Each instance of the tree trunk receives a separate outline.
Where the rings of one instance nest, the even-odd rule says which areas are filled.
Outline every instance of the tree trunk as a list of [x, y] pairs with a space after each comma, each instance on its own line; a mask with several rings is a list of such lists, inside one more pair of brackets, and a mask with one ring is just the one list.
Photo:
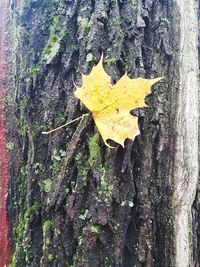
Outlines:
[[[10, 0], [10, 36], [13, 85], [7, 97], [8, 123], [8, 144], [10, 161], [7, 206], [8, 221], [13, 223], [10, 232], [12, 243], [11, 266], [24, 267], [52, 266], [97, 267], [170, 267], [200, 266], [200, 199], [198, 183], [198, 78], [199, 72], [197, 42], [198, 34], [197, 9], [195, 0], [78, 0], [55, 1], [35, 0], [26, 1], [17, 0]], [[147, 108], [140, 108], [131, 112], [139, 118], [140, 135], [133, 141], [127, 140], [124, 149], [116, 143], [116, 149], [110, 149], [105, 146], [91, 118], [87, 117], [47, 136], [42, 135], [42, 131], [52, 129], [85, 113], [85, 109], [74, 96], [75, 84], [81, 85], [81, 73], [88, 74], [100, 58], [103, 51], [105, 70], [111, 77], [113, 83], [117, 82], [126, 71], [131, 79], [140, 76], [148, 78], [164, 76], [164, 81], [153, 87], [151, 94], [146, 97]]]

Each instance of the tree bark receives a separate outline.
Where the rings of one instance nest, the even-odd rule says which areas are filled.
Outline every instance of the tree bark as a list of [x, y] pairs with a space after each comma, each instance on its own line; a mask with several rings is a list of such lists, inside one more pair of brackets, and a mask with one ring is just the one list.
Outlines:
[[[54, 1], [34, 0], [28, 1], [10, 0], [10, 38], [14, 81], [8, 104], [12, 119], [8, 126], [8, 139], [13, 145], [9, 152], [10, 156], [9, 183], [7, 204], [8, 220], [12, 222], [12, 251], [11, 266], [25, 266], [36, 267], [40, 266], [129, 267], [173, 267], [200, 266], [200, 202], [198, 178], [198, 79], [199, 70], [198, 61], [198, 23], [197, 4], [195, 0], [184, 1], [178, 0], [96, 0]], [[99, 60], [103, 52], [104, 66], [113, 83], [117, 82], [126, 71], [131, 79], [140, 76], [148, 78], [164, 76], [164, 81], [154, 86], [150, 95], [145, 98], [149, 108], [140, 108], [131, 112], [139, 118], [140, 135], [133, 141], [127, 139], [125, 149], [116, 144], [116, 149], [108, 149], [104, 144], [91, 118], [86, 116], [80, 121], [47, 136], [41, 135], [42, 131], [54, 128], [81, 115], [86, 112], [74, 95], [74, 83], [81, 86], [81, 73], [89, 74], [92, 68]]]

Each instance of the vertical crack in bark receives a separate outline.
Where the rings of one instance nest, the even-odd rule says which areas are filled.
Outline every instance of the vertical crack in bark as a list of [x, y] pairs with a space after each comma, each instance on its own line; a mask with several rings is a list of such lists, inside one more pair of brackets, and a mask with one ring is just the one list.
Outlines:
[[198, 174], [198, 63], [197, 42], [198, 34], [196, 1], [193, 0], [187, 1], [176, 0], [180, 14], [180, 51], [178, 52], [177, 59], [180, 77], [177, 98], [176, 117], [175, 124], [176, 132], [174, 165], [173, 171], [174, 193], [173, 200], [175, 225], [175, 229], [176, 266], [179, 267], [193, 266], [192, 259], [192, 243], [191, 245], [192, 220], [191, 207], [195, 197]]

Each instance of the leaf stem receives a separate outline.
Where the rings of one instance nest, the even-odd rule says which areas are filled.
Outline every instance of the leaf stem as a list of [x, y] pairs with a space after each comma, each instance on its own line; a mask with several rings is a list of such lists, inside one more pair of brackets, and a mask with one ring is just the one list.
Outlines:
[[43, 131], [42, 133], [43, 135], [47, 135], [54, 132], [67, 126], [73, 123], [74, 122], [79, 120], [85, 117], [90, 115], [90, 113], [85, 113], [87, 114], [84, 114], [81, 116], [69, 122], [65, 123], [65, 124], [58, 127], [49, 131]]

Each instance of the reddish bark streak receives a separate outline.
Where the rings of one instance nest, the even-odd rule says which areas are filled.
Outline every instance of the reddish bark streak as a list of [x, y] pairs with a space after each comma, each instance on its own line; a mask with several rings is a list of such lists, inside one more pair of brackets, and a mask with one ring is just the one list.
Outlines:
[[8, 230], [8, 224], [6, 216], [6, 203], [7, 183], [8, 179], [7, 178], [7, 159], [6, 140], [5, 117], [5, 109], [4, 105], [5, 97], [5, 82], [6, 78], [5, 69], [6, 65], [5, 64], [5, 37], [6, 27], [7, 9], [7, 5], [6, 1], [1, 0], [0, 7], [1, 12], [0, 19], [0, 267], [7, 267], [9, 263], [9, 244], [7, 236]]

